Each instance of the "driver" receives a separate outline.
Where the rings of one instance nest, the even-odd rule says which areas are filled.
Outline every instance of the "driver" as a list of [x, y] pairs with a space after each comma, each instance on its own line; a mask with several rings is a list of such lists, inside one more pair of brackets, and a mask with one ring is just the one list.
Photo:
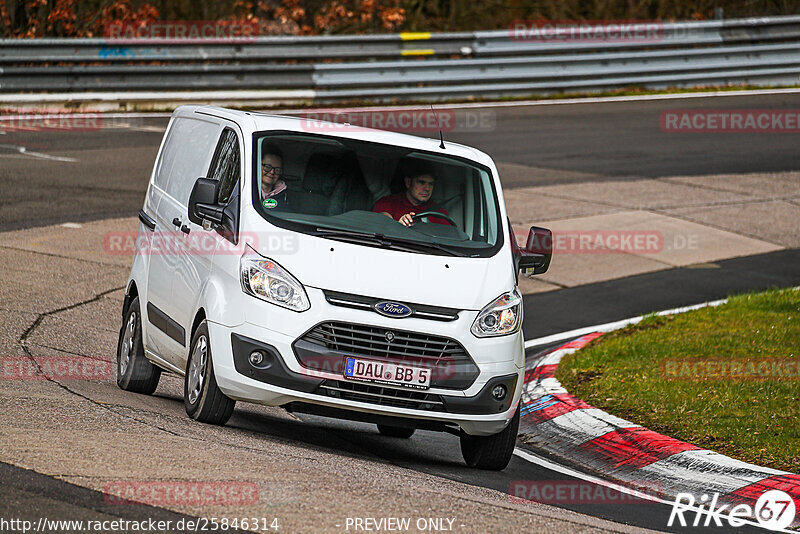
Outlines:
[[[432, 201], [432, 197], [435, 181], [433, 174], [426, 171], [421, 171], [404, 176], [405, 191], [379, 199], [373, 207], [374, 212], [383, 213], [407, 227], [414, 225], [416, 221], [411, 218], [416, 214], [428, 211], [436, 211], [448, 215], [446, 210], [436, 207]], [[432, 216], [428, 221], [439, 224], [449, 224], [446, 220]]]
[[286, 182], [282, 179], [283, 173], [282, 163], [283, 159], [281, 149], [272, 144], [262, 147], [261, 170], [261, 201], [264, 208], [276, 211], [287, 211], [290, 207]]

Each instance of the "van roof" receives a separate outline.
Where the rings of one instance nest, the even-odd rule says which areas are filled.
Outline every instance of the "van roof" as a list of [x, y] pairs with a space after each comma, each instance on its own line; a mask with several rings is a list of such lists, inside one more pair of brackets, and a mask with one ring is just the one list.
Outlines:
[[[235, 121], [243, 127], [251, 127], [252, 131], [281, 130], [318, 133], [324, 135], [364, 140], [430, 151], [440, 151], [440, 140], [391, 131], [301, 117], [273, 114], [265, 112], [237, 110], [214, 106], [205, 106], [187, 105], [175, 109], [175, 115], [198, 113], [220, 117]], [[487, 164], [491, 164], [491, 158], [483, 152], [472, 147], [449, 141], [445, 137], [446, 154], [464, 157]], [[318, 112], [313, 110], [305, 110], [311, 113]]]

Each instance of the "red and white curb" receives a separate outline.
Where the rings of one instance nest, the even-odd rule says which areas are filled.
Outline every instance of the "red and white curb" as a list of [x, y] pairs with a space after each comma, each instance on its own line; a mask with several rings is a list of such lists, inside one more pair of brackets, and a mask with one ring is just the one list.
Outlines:
[[[598, 475], [623, 487], [664, 500], [674, 500], [679, 493], [691, 493], [699, 501], [702, 495], [718, 495], [717, 508], [728, 504], [728, 510], [737, 504], [748, 504], [753, 510], [759, 497], [768, 490], [782, 490], [793, 498], [798, 513], [791, 527], [800, 526], [800, 475], [746, 463], [658, 433], [607, 413], [569, 394], [554, 377], [555, 369], [563, 357], [576, 351], [604, 334], [600, 331], [579, 332], [580, 337], [534, 359], [526, 370], [521, 405], [520, 439], [534, 448], [545, 452], [568, 464]], [[610, 331], [638, 322], [641, 318], [602, 325], [594, 330]], [[703, 305], [660, 313], [664, 315], [697, 308]], [[717, 305], [724, 300], [708, 304]]]

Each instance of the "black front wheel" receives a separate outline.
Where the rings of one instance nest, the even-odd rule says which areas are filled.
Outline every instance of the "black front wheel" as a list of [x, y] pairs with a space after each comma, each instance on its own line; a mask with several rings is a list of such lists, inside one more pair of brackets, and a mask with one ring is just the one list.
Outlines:
[[218, 425], [225, 425], [232, 413], [236, 402], [222, 393], [217, 384], [213, 369], [211, 349], [207, 324], [205, 319], [198, 327], [192, 339], [184, 382], [184, 401], [187, 414], [192, 418], [201, 422]]
[[141, 314], [138, 296], [131, 301], [125, 312], [118, 342], [117, 355], [117, 385], [124, 390], [144, 394], [151, 394], [156, 390], [161, 374], [161, 369], [150, 362], [145, 356], [142, 338]]
[[488, 470], [503, 470], [508, 464], [513, 454], [519, 427], [520, 411], [519, 406], [514, 416], [503, 431], [497, 434], [488, 436], [470, 436], [462, 433], [460, 440], [462, 454], [467, 465], [471, 467]]

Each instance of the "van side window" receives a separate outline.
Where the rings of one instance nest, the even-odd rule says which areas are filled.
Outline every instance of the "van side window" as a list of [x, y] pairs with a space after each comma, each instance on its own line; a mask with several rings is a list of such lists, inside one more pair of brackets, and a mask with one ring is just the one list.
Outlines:
[[162, 170], [171, 166], [174, 155], [174, 151], [172, 148], [175, 143], [175, 133], [176, 128], [173, 128], [168, 131], [164, 146], [159, 158], [156, 163], [156, 169], [154, 175], [154, 185], [160, 188], [162, 191], [166, 189], [166, 184], [168, 177], [168, 172]]
[[156, 185], [161, 187], [169, 195], [180, 203], [184, 204], [188, 202], [189, 192], [197, 178], [203, 175], [204, 171], [207, 167], [214, 144], [214, 138], [218, 136], [219, 124], [192, 117], [177, 117], [171, 129], [156, 180]]
[[221, 136], [215, 153], [215, 157], [212, 162], [208, 177], [219, 181], [220, 185], [218, 203], [222, 204], [227, 203], [240, 177], [240, 152], [238, 139], [235, 133], [229, 129], [225, 129]]

